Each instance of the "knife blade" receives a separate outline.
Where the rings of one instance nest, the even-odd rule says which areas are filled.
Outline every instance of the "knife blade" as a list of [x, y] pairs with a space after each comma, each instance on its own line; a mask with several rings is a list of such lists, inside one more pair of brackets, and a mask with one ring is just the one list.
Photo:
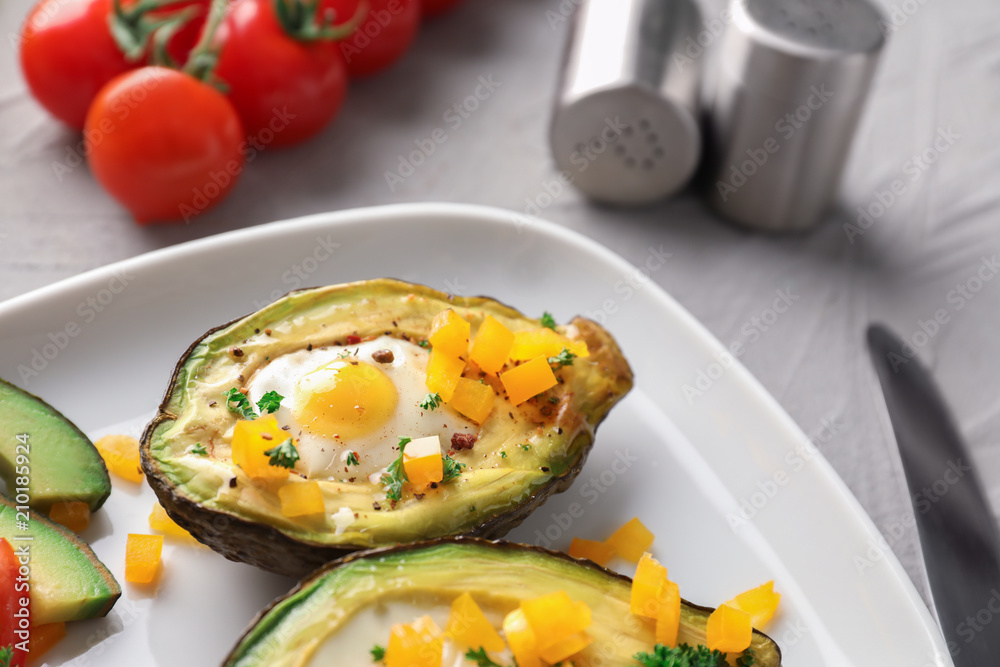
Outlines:
[[995, 667], [1000, 664], [1000, 534], [970, 457], [931, 375], [897, 336], [881, 325], [872, 325], [867, 332], [868, 347], [878, 376], [899, 450], [912, 502], [931, 593], [940, 625], [956, 667]]

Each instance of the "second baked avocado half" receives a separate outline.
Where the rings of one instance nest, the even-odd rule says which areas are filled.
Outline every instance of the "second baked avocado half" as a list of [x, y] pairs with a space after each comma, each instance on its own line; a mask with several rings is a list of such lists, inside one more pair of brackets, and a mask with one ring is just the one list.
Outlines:
[[[655, 621], [631, 614], [631, 580], [592, 563], [535, 547], [469, 538], [448, 538], [356, 554], [322, 568], [266, 609], [254, 621], [224, 662], [224, 667], [277, 667], [335, 665], [359, 666], [491, 664], [537, 667], [554, 663], [579, 667], [638, 667], [642, 664], [687, 665], [689, 661], [640, 662], [635, 655], [653, 653], [657, 644]], [[724, 655], [703, 656], [697, 665], [752, 665], [756, 667], [781, 667], [781, 650], [771, 638], [756, 630], [751, 635], [749, 650], [726, 661]], [[707, 625], [712, 609], [681, 601], [676, 640], [706, 654]], [[559, 636], [578, 628], [567, 628], [582, 609], [582, 642], [568, 643]], [[541, 621], [547, 627], [544, 634], [525, 630], [523, 622]], [[477, 652], [482, 660], [461, 661], [469, 650]], [[540, 619], [528, 617], [530, 606]]]
[[142, 436], [142, 468], [168, 514], [198, 539], [227, 557], [297, 578], [350, 551], [453, 535], [499, 538], [522, 521], [551, 494], [567, 488], [583, 466], [598, 424], [632, 386], [632, 372], [610, 334], [593, 322], [578, 317], [564, 327], [530, 318], [490, 298], [453, 296], [422, 286], [384, 278], [294, 292], [253, 314], [212, 331], [193, 344], [177, 366], [160, 411]]

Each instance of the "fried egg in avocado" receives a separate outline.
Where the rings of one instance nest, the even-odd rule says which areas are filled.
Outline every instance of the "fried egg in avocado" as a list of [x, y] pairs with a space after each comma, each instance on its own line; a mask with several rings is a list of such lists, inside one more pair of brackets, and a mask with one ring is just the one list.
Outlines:
[[[334, 479], [379, 474], [399, 455], [396, 446], [400, 437], [418, 438], [437, 435], [443, 443], [450, 444], [455, 433], [477, 435], [480, 426], [445, 404], [429, 410], [421, 407], [429, 392], [425, 382], [429, 352], [412, 342], [383, 335], [355, 345], [305, 349], [280, 356], [258, 370], [247, 383], [248, 397], [255, 406], [267, 392], [275, 391], [284, 398], [275, 414], [278, 424], [294, 437], [300, 457], [296, 469], [311, 478]], [[346, 462], [352, 453], [356, 455], [357, 465]]]
[[144, 433], [140, 455], [146, 476], [168, 514], [192, 535], [229, 558], [289, 576], [301, 576], [328, 561], [355, 550], [451, 535], [501, 537], [553, 493], [565, 490], [581, 469], [599, 423], [632, 386], [632, 372], [610, 334], [593, 321], [577, 317], [563, 326], [529, 317], [490, 298], [453, 296], [422, 286], [386, 278], [293, 292], [253, 314], [213, 330], [194, 343], [179, 362], [159, 412]]

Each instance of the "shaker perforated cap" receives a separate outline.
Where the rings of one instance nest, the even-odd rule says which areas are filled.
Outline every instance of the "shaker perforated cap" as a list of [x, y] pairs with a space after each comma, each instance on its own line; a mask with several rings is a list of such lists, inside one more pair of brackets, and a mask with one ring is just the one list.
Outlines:
[[580, 4], [568, 43], [550, 131], [553, 158], [564, 177], [594, 200], [618, 204], [641, 204], [661, 199], [680, 189], [692, 177], [701, 156], [702, 138], [697, 116], [700, 69], [699, 62], [679, 62], [673, 55], [699, 28], [700, 15], [693, 0], [577, 0]]
[[731, 4], [731, 19], [719, 44], [712, 84], [705, 94], [709, 199], [714, 208], [730, 219], [751, 227], [773, 230], [805, 229], [816, 223], [827, 210], [834, 194], [884, 41], [881, 14], [866, 0], [734, 0]]

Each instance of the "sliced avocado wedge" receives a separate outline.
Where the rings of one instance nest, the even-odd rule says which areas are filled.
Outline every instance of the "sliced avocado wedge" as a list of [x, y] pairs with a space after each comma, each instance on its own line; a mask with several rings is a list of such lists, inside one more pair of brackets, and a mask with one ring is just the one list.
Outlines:
[[[8, 540], [19, 555], [26, 548], [28, 553], [32, 624], [41, 624], [82, 620], [106, 615], [121, 595], [120, 585], [104, 564], [97, 558], [90, 546], [67, 529], [54, 523], [32, 511], [20, 511], [13, 501], [0, 495], [0, 536]], [[27, 529], [22, 529], [21, 522], [26, 520]]]
[[[448, 402], [435, 409], [421, 407], [430, 355], [425, 346], [435, 317], [450, 309], [470, 323], [472, 340], [490, 316], [513, 332], [540, 330], [540, 322], [490, 298], [452, 296], [427, 287], [386, 278], [293, 292], [254, 314], [213, 330], [192, 345], [177, 366], [158, 415], [144, 432], [140, 451], [143, 470], [166, 512], [194, 537], [232, 560], [250, 563], [280, 574], [299, 577], [351, 551], [453, 535], [501, 538], [553, 494], [565, 490], [579, 472], [594, 441], [596, 427], [632, 386], [632, 372], [611, 335], [596, 323], [579, 317], [556, 329], [569, 345], [586, 345], [587, 354], [553, 370], [555, 384], [524, 401], [512, 402], [501, 381], [462, 362], [465, 384], [486, 387], [493, 406], [481, 425], [461, 415]], [[275, 368], [291, 360], [306, 377], [333, 364], [368, 364], [368, 372], [378, 375], [380, 363], [358, 358], [359, 344], [395, 349], [393, 373], [409, 369], [408, 380], [418, 395], [396, 404], [391, 418], [399, 425], [369, 432], [379, 434], [363, 444], [347, 435], [311, 445], [305, 439], [317, 418], [305, 419], [295, 408], [312, 399], [299, 391], [308, 383]], [[300, 456], [291, 478], [260, 481], [234, 461], [232, 442], [240, 416], [227, 407], [228, 391], [245, 390], [251, 409], [259, 392], [276, 386], [259, 387], [254, 383], [270, 373], [286, 401], [270, 419], [280, 418], [279, 424], [296, 442]], [[439, 429], [444, 451], [463, 467], [456, 477], [420, 490], [403, 485], [401, 498], [387, 498], [389, 487], [382, 475], [399, 455], [398, 440], [436, 435], [424, 429]], [[303, 483], [302, 477], [319, 487], [323, 511], [301, 516], [285, 513], [280, 494], [282, 484]], [[366, 468], [343, 465], [315, 470], [306, 466], [308, 457], [340, 447], [355, 448]], [[395, 374], [391, 386], [403, 392], [403, 377]], [[455, 435], [475, 438], [467, 448]]]
[[[630, 614], [630, 579], [586, 561], [536, 547], [470, 538], [450, 538], [361, 552], [325, 566], [266, 609], [254, 621], [224, 662], [225, 667], [317, 667], [324, 664], [373, 665], [370, 651], [374, 645], [386, 646], [392, 623], [408, 623], [427, 613], [444, 629], [453, 599], [468, 591], [495, 626], [523, 600], [563, 590], [574, 600], [585, 602], [591, 609], [593, 622], [587, 631], [595, 641], [570, 661], [577, 667], [604, 665], [615, 667], [638, 666], [633, 654], [652, 651], [655, 642], [653, 622]], [[712, 609], [683, 602], [678, 642], [696, 645], [705, 642], [705, 628]], [[755, 630], [751, 645], [755, 667], [780, 667], [781, 651], [772, 639]]]
[[19, 478], [28, 477], [27, 494], [30, 506], [47, 515], [53, 504], [63, 501], [85, 501], [93, 512], [101, 507], [110, 494], [111, 484], [105, 463], [91, 441], [71, 422], [57, 410], [41, 399], [0, 379], [0, 477], [6, 485], [8, 495], [15, 496]]

